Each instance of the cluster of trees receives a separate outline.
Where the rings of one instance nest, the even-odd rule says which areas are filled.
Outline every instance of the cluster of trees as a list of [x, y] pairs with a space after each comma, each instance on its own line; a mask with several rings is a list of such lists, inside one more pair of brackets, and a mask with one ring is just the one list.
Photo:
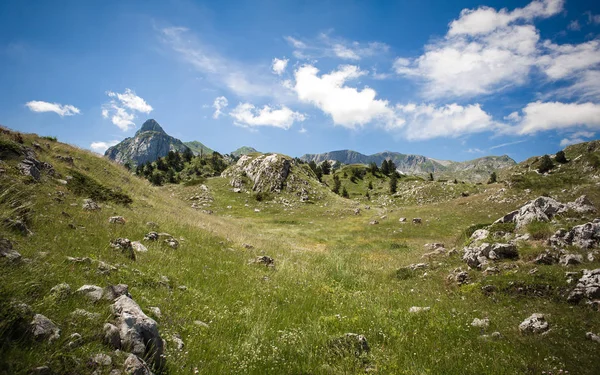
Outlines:
[[326, 160], [319, 164], [318, 166], [313, 159], [308, 164], [311, 169], [316, 175], [319, 181], [321, 182], [322, 176], [325, 175], [329, 175], [332, 171], [332, 166], [330, 162]]
[[[540, 159], [540, 163], [538, 167], [538, 173], [545, 173], [553, 169], [555, 165], [549, 155], [545, 155]], [[556, 152], [555, 156], [554, 161], [561, 164], [567, 163], [568, 161], [563, 150]]]
[[[218, 175], [227, 168], [228, 164], [225, 158], [217, 152], [214, 152], [210, 155], [201, 155], [195, 156], [190, 149], [186, 149], [183, 153], [176, 151], [170, 151], [167, 156], [157, 159], [156, 161], [138, 165], [135, 168], [135, 174], [147, 179], [153, 184], [159, 186], [168, 183], [178, 183], [185, 180], [189, 180], [201, 177], [206, 177]], [[131, 170], [130, 164], [125, 165]]]

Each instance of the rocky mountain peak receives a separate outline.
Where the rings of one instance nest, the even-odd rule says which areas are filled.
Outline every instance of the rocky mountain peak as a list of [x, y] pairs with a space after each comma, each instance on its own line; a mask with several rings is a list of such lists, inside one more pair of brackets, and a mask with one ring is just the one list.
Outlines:
[[153, 119], [148, 119], [148, 120], [144, 122], [141, 128], [136, 134], [142, 133], [143, 132], [147, 132], [151, 131], [166, 134], [166, 133], [163, 129], [159, 124], [158, 122]]

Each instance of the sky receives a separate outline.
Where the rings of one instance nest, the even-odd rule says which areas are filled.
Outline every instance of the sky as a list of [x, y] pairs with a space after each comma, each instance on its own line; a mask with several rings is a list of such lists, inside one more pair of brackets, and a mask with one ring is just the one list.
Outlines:
[[197, 140], [224, 154], [243, 146], [295, 156], [347, 149], [369, 154], [386, 150], [459, 161], [490, 155], [508, 155], [519, 162], [533, 155], [554, 153], [570, 144], [600, 138], [600, 1], [583, 0], [517, 0], [327, 1], [180, 1], [41, 1], [3, 0], [0, 4], [0, 124], [18, 131], [55, 136], [61, 141], [103, 154], [107, 147], [134, 135], [146, 119], [155, 118], [169, 134], [184, 141]]

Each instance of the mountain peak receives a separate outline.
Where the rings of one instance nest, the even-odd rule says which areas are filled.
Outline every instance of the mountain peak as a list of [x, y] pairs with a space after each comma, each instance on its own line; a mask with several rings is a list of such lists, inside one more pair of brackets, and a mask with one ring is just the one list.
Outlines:
[[158, 123], [158, 122], [153, 119], [148, 119], [148, 120], [144, 122], [141, 128], [137, 133], [147, 132], [148, 131], [152, 131], [166, 134], [164, 130], [162, 128]]

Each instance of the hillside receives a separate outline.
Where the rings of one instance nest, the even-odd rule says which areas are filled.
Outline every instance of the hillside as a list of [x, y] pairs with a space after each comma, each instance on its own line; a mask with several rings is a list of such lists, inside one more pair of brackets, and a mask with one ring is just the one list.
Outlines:
[[[1, 129], [0, 140], [0, 373], [5, 374], [117, 374], [362, 374], [367, 373], [390, 374], [597, 374], [600, 323], [594, 274], [584, 270], [600, 270], [600, 241], [596, 207], [600, 207], [598, 143], [577, 144], [564, 150], [569, 161], [545, 176], [530, 171], [538, 161], [530, 160], [500, 174], [500, 183], [484, 185], [423, 180], [417, 177], [400, 177], [395, 195], [389, 192], [390, 178], [357, 165], [345, 166], [319, 181], [308, 165], [281, 154], [244, 156], [217, 177], [207, 177], [199, 183], [154, 186], [117, 163], [55, 140]], [[330, 192], [336, 175], [351, 197], [346, 199]]]
[[175, 151], [184, 152], [188, 147], [181, 141], [173, 137], [169, 136], [155, 120], [151, 119], [146, 121], [136, 133], [134, 137], [127, 138], [118, 144], [107, 149], [104, 156], [121, 164], [129, 163], [133, 165], [139, 165], [154, 161], [159, 158], [167, 155], [169, 151]]
[[184, 146], [185, 145], [191, 149], [196, 155], [208, 155], [213, 153], [214, 151], [198, 141], [192, 141], [188, 142], [184, 142]]
[[231, 152], [230, 155], [238, 157], [242, 155], [246, 155], [259, 152], [255, 149], [251, 147], [247, 146], [243, 146]]
[[370, 155], [365, 155], [355, 151], [349, 150], [342, 150], [319, 154], [306, 154], [301, 157], [302, 160], [309, 161], [321, 162], [325, 160], [334, 160], [346, 164], [364, 164], [375, 163], [379, 166], [385, 160], [390, 160], [394, 162], [398, 170], [402, 173], [423, 176], [433, 173], [437, 178], [448, 179], [459, 179], [474, 182], [485, 182], [493, 171], [515, 165], [517, 163], [506, 155], [502, 156], [488, 156], [473, 160], [463, 162], [443, 161], [434, 159], [419, 155], [404, 154], [387, 151]]

